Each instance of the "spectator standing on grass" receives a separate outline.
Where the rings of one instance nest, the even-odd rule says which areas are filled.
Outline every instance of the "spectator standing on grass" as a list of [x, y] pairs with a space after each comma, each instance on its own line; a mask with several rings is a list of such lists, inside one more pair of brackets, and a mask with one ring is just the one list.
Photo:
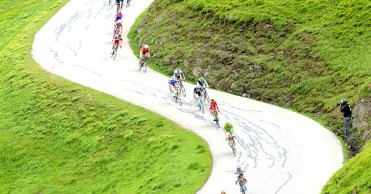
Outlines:
[[350, 105], [348, 104], [346, 99], [342, 99], [344, 100], [341, 100], [340, 105], [340, 110], [343, 114], [345, 129], [347, 138], [350, 134], [350, 122], [352, 117], [352, 113]]

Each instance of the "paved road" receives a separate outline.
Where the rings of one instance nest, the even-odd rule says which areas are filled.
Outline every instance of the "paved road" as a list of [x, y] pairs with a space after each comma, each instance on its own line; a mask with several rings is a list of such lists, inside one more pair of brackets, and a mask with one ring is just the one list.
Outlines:
[[[199, 135], [208, 142], [214, 161], [211, 175], [207, 182], [198, 193], [218, 193], [222, 190], [226, 190], [228, 194], [233, 193], [238, 193], [238, 187], [233, 184], [236, 177], [233, 173], [236, 165], [241, 165], [246, 172], [249, 188], [248, 193], [302, 193], [319, 193], [322, 187], [336, 170], [341, 167], [343, 159], [341, 145], [334, 135], [315, 122], [303, 116], [281, 108], [244, 98], [213, 90], [209, 90], [210, 95], [218, 100], [221, 111], [221, 124], [229, 120], [234, 124], [238, 140], [238, 155], [234, 157], [224, 139], [224, 135], [221, 129], [216, 128], [210, 115], [200, 113], [194, 101], [189, 95], [184, 100], [183, 107], [176, 104], [168, 93], [167, 84], [168, 78], [150, 69], [145, 73], [138, 72], [137, 65], [137, 60], [126, 40], [115, 61], [110, 58], [110, 52], [114, 14], [114, 8], [107, 6], [104, 0], [72, 0], [58, 12], [36, 35], [32, 53], [35, 60], [48, 71], [78, 83], [112, 95], [137, 105], [145, 107], [170, 119]], [[124, 9], [124, 34], [128, 31], [136, 18], [153, 0], [134, 0], [131, 7]], [[187, 93], [191, 94], [193, 85], [186, 84]]]

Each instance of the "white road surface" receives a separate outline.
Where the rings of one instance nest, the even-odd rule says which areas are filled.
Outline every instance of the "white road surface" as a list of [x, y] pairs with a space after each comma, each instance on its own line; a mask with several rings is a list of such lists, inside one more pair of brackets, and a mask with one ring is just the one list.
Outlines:
[[[341, 167], [343, 159], [341, 144], [333, 134], [312, 120], [294, 112], [260, 102], [209, 89], [208, 94], [217, 100], [221, 109], [220, 119], [222, 125], [227, 121], [233, 122], [237, 138], [237, 156], [233, 157], [231, 150], [226, 143], [222, 129], [216, 128], [211, 116], [206, 112], [202, 115], [191, 96], [194, 85], [185, 84], [188, 96], [183, 99], [183, 105], [176, 104], [169, 93], [167, 84], [168, 78], [150, 69], [145, 73], [138, 71], [137, 59], [133, 53], [125, 37], [123, 48], [119, 50], [116, 60], [112, 60], [110, 56], [115, 9], [107, 5], [107, 0], [71, 0], [37, 33], [33, 46], [32, 54], [36, 62], [48, 71], [75, 82], [115, 96], [158, 113], [170, 119], [200, 136], [208, 142], [213, 158], [213, 167], [212, 172], [208, 180], [198, 193], [213, 194], [225, 190], [228, 194], [239, 193], [239, 188], [234, 183], [236, 176], [233, 171], [238, 164], [246, 171], [245, 175], [248, 180], [248, 193], [256, 193], [269, 194], [277, 193], [288, 194], [311, 194], [320, 193], [321, 189], [335, 171]], [[137, 16], [149, 6], [152, 0], [133, 0], [131, 6], [124, 9], [123, 30], [126, 35]]]

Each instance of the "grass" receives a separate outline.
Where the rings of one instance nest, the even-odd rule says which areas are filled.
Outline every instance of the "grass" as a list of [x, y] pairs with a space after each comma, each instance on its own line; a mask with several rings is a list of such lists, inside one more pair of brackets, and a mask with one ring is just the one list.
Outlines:
[[0, 193], [165, 193], [194, 193], [205, 183], [211, 170], [211, 156], [206, 143], [197, 136], [158, 115], [110, 96], [70, 82], [46, 72], [34, 62], [30, 53], [34, 35], [46, 21], [68, 1], [64, 0], [51, 1], [41, 0], [19, 1], [4, 0], [0, 6], [0, 33], [1, 37], [0, 48], [0, 121]]
[[[239, 95], [245, 95], [250, 98], [281, 106], [314, 118], [319, 121], [340, 137], [344, 136], [343, 120], [337, 104], [342, 99], [346, 98], [353, 108], [354, 122], [367, 124], [353, 129], [351, 139], [356, 141], [357, 145], [352, 145], [350, 155], [358, 152], [358, 147], [362, 147], [370, 138], [371, 76], [371, 22], [371, 3], [367, 0], [305, 0], [301, 1], [287, 0], [160, 0], [154, 2], [149, 8], [136, 22], [129, 36], [134, 51], [140, 43], [147, 42], [155, 54], [153, 58], [153, 67], [165, 75], [171, 75], [174, 69], [181, 68], [186, 74], [188, 80], [194, 83], [198, 77], [204, 76], [212, 88]], [[360, 179], [365, 179], [370, 173], [359, 173], [363, 166], [353, 160], [345, 164], [351, 165], [358, 174]], [[370, 159], [369, 148], [358, 155]], [[367, 193], [369, 188], [361, 187], [357, 193]], [[344, 187], [340, 184], [339, 191]], [[356, 189], [354, 184], [349, 186]], [[362, 182], [355, 182], [357, 186]]]
[[334, 193], [338, 194], [361, 193], [371, 193], [371, 165], [370, 161], [371, 155], [371, 142], [368, 142], [363, 148], [362, 154], [358, 154], [358, 155], [351, 159], [340, 169], [336, 172], [324, 188], [323, 188], [321, 193], [326, 194], [330, 194]]

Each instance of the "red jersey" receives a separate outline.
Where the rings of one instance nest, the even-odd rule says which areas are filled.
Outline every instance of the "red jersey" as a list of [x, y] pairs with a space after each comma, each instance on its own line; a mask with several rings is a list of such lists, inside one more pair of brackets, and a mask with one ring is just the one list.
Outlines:
[[219, 111], [218, 105], [217, 104], [215, 100], [214, 102], [210, 102], [209, 110], [212, 111], [214, 109], [218, 111]]

